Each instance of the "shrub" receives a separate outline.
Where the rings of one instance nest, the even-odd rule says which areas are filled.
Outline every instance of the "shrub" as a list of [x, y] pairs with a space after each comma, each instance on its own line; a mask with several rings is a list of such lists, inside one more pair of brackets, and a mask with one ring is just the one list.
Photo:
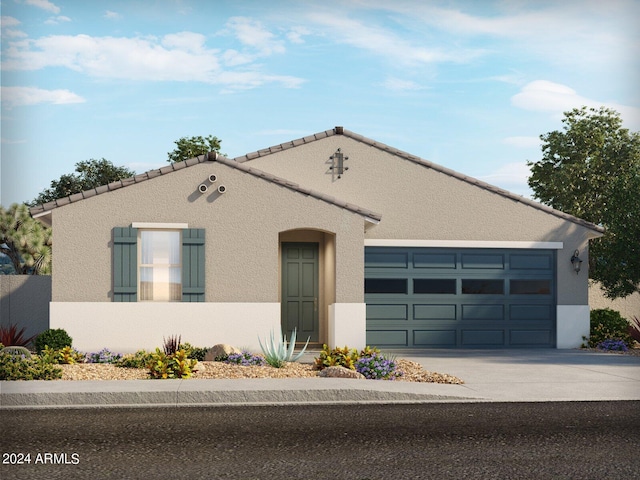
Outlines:
[[628, 349], [627, 345], [622, 340], [618, 340], [608, 339], [601, 342], [597, 345], [597, 350], [610, 351], [627, 351]]
[[225, 363], [234, 364], [238, 364], [244, 366], [264, 366], [266, 362], [263, 356], [255, 355], [247, 351], [243, 351], [238, 354], [231, 354], [227, 356], [226, 360], [224, 360]]
[[197, 360], [189, 359], [185, 351], [181, 349], [170, 355], [168, 355], [156, 347], [156, 351], [152, 356], [147, 366], [148, 367], [151, 378], [164, 379], [182, 378], [182, 379], [191, 377], [193, 367], [197, 364]]
[[185, 350], [190, 358], [200, 361], [204, 361], [208, 348], [204, 348], [192, 346], [190, 343], [185, 342], [185, 343], [180, 345], [180, 348]]
[[35, 335], [28, 337], [24, 337], [24, 333], [27, 327], [23, 327], [19, 331], [17, 325], [12, 324], [8, 326], [0, 326], [0, 343], [4, 346], [21, 346], [25, 347], [31, 343], [35, 337]]
[[40, 354], [44, 350], [45, 346], [49, 346], [52, 350], [59, 350], [72, 345], [72, 339], [64, 329], [49, 329], [36, 336], [34, 341], [34, 345], [37, 353]]
[[583, 337], [588, 347], [595, 348], [602, 342], [606, 340], [622, 340], [628, 348], [633, 345], [633, 338], [628, 334], [629, 324], [618, 312], [608, 308], [592, 310], [590, 316], [590, 338]]
[[58, 367], [46, 362], [40, 357], [36, 356], [28, 357], [13, 355], [5, 353], [0, 353], [0, 380], [50, 380], [62, 378], [62, 370]]
[[57, 350], [53, 349], [48, 346], [45, 346], [43, 352], [41, 353], [41, 357], [46, 363], [57, 364], [69, 364], [84, 363], [85, 359], [85, 355], [81, 353], [69, 346]]
[[133, 354], [124, 355], [116, 362], [116, 366], [126, 368], [147, 368], [148, 365], [153, 355], [153, 354], [143, 349]]
[[324, 344], [320, 356], [315, 359], [314, 365], [317, 370], [321, 370], [327, 367], [334, 366], [342, 366], [351, 369], [355, 369], [355, 364], [359, 356], [357, 349], [350, 349], [346, 346], [342, 348], [337, 347], [333, 349], [329, 349], [328, 345]]
[[163, 336], [164, 345], [163, 343], [163, 348], [165, 355], [169, 356], [170, 355], [174, 355], [180, 348], [181, 336], [174, 335], [166, 339]]
[[403, 372], [398, 370], [395, 360], [388, 358], [381, 353], [373, 352], [374, 353], [362, 356], [355, 362], [355, 370], [363, 375], [368, 379], [379, 379], [394, 380], [403, 375]]
[[101, 363], [114, 364], [118, 362], [122, 357], [122, 355], [118, 353], [114, 353], [110, 352], [107, 348], [104, 348], [98, 352], [94, 353], [86, 353], [85, 363]]

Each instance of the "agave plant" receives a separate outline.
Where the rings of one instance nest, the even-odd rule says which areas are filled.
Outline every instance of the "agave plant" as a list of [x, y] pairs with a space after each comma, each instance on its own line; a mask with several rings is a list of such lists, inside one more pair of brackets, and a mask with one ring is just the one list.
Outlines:
[[263, 345], [262, 341], [258, 338], [259, 343], [265, 358], [268, 364], [276, 368], [280, 368], [284, 366], [285, 362], [293, 362], [299, 359], [304, 353], [309, 343], [310, 337], [307, 340], [306, 344], [298, 354], [294, 356], [294, 352], [297, 332], [295, 328], [293, 329], [288, 347], [287, 344], [286, 336], [282, 334], [282, 329], [276, 339], [276, 337], [273, 329], [271, 332], [268, 341], [264, 341], [266, 345]]

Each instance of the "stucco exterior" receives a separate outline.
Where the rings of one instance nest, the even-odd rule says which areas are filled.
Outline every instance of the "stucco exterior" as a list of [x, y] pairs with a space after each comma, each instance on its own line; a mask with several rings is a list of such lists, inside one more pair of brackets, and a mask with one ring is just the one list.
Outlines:
[[[126, 322], [176, 329], [163, 335], [187, 332], [195, 344], [232, 343], [255, 347], [256, 334], [278, 326], [282, 288], [282, 244], [286, 242], [312, 242], [319, 246], [318, 272], [319, 342], [363, 348], [366, 341], [366, 306], [364, 302], [364, 251], [367, 245], [389, 245], [469, 248], [554, 249], [558, 348], [578, 347], [588, 323], [588, 240], [603, 234], [598, 227], [344, 130], [338, 128], [231, 160], [209, 155], [70, 198], [32, 209], [32, 214], [53, 224], [53, 275], [51, 328], [69, 328], [88, 346], [99, 331], [101, 340], [118, 342], [128, 349], [148, 343], [141, 328], [126, 342], [117, 340]], [[174, 304], [164, 310], [156, 304], [141, 303], [131, 307], [114, 303], [113, 256], [113, 228], [140, 224], [179, 225], [206, 230], [204, 305]], [[331, 156], [339, 149], [346, 157], [346, 170], [339, 176]], [[585, 267], [577, 275], [569, 260], [577, 249]], [[118, 315], [118, 321], [107, 327], [111, 315]], [[219, 185], [225, 186], [225, 194], [217, 191]], [[207, 180], [214, 173], [215, 185]]]

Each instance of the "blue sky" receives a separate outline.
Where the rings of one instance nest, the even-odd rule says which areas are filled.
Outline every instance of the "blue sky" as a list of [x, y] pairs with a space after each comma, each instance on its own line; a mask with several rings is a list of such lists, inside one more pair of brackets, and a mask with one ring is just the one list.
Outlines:
[[102, 157], [141, 172], [166, 165], [167, 154], [179, 137], [214, 134], [222, 140], [222, 152], [232, 157], [339, 126], [527, 197], [527, 161], [541, 158], [539, 135], [562, 127], [562, 112], [584, 105], [612, 107], [622, 114], [626, 128], [640, 131], [640, 0], [527, 1], [403, 0], [334, 1], [74, 0], [2, 0], [2, 144], [0, 204], [29, 201], [61, 175], [73, 172], [76, 162]]

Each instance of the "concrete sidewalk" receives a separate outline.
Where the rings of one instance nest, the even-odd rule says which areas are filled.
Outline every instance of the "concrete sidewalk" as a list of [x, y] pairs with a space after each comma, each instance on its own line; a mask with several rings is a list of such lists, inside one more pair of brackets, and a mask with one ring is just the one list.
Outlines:
[[[0, 382], [0, 408], [144, 406], [245, 405], [260, 405], [314, 403], [339, 403], [511, 402], [640, 400], [640, 357], [575, 350], [428, 350], [392, 352], [404, 358], [418, 362], [429, 371], [454, 375], [465, 381], [464, 385], [322, 378], [277, 379], [204, 380], [58, 381], [30, 381]], [[306, 361], [311, 361], [313, 355], [307, 355]]]

